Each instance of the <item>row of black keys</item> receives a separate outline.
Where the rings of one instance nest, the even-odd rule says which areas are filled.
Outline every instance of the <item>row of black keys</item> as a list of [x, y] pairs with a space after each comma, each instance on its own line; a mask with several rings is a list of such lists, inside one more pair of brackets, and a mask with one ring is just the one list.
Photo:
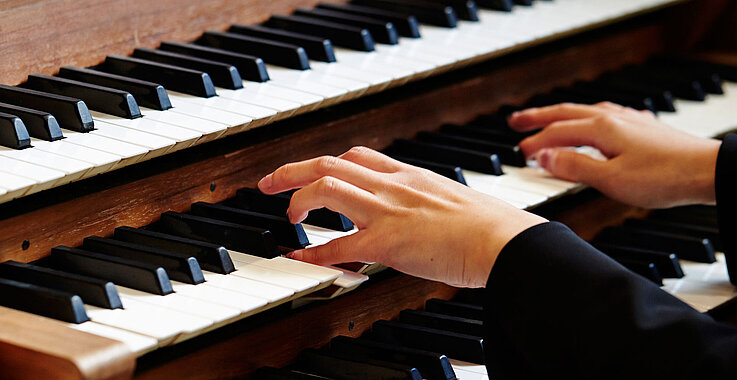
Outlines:
[[362, 379], [455, 380], [457, 376], [448, 358], [484, 365], [483, 337], [483, 308], [481, 304], [433, 299], [427, 301], [424, 310], [402, 310], [398, 321], [381, 320], [374, 323], [371, 330], [359, 338], [340, 336], [333, 339], [325, 349], [309, 349], [301, 353], [294, 364], [287, 368], [279, 369], [267, 367], [261, 369], [253, 376], [266, 380], [311, 379]]
[[557, 89], [547, 94], [535, 96], [523, 106], [504, 106], [495, 114], [481, 116], [464, 126], [445, 124], [437, 131], [422, 131], [413, 140], [399, 139], [383, 152], [404, 162], [429, 169], [465, 184], [460, 168], [496, 175], [502, 174], [502, 164], [513, 166], [526, 166], [526, 160], [518, 145], [521, 140], [534, 132], [521, 133], [511, 129], [507, 123], [507, 118], [513, 111], [568, 102], [590, 104], [608, 101], [641, 110], [649, 110], [655, 113], [675, 111], [674, 99], [679, 98], [695, 101], [704, 101], [708, 94], [723, 94], [723, 80], [737, 81], [737, 67], [677, 58], [658, 58], [644, 65], [630, 67], [604, 75], [595, 81], [577, 83], [571, 86]]
[[663, 278], [680, 278], [684, 276], [679, 259], [708, 263], [715, 263], [715, 252], [723, 250], [722, 243], [719, 234], [716, 207], [710, 206], [688, 206], [654, 211], [645, 219], [628, 219], [621, 226], [605, 228], [592, 242], [594, 246], [626, 267], [661, 286]]
[[[269, 79], [264, 62], [299, 70], [309, 69], [309, 59], [328, 62], [336, 62], [333, 45], [363, 51], [373, 51], [374, 42], [397, 45], [399, 36], [419, 38], [418, 20], [433, 24], [443, 24], [438, 19], [447, 18], [445, 26], [454, 27], [456, 10], [464, 19], [475, 20], [475, 2], [465, 0], [443, 0], [441, 4], [417, 0], [354, 0], [350, 5], [322, 4], [315, 9], [300, 9], [291, 16], [274, 16], [261, 26], [234, 25], [226, 32], [206, 32], [194, 43], [165, 42], [157, 49], [136, 49], [132, 57], [108, 56], [104, 63], [91, 69], [64, 67], [56, 77], [38, 74], [29, 76], [28, 81], [20, 87], [0, 86], [0, 145], [20, 149], [30, 147], [30, 136], [54, 142], [63, 137], [60, 127], [85, 133], [95, 127], [87, 108], [125, 118], [141, 117], [139, 105], [159, 110], [167, 110], [172, 107], [164, 87], [195, 96], [206, 97], [216, 96], [215, 86], [238, 90], [243, 87], [242, 79], [263, 82]], [[510, 9], [512, 5], [505, 1], [482, 2], [488, 7]]]
[[[305, 248], [309, 243], [301, 224], [291, 224], [285, 216], [291, 194], [265, 195], [254, 189], [240, 189], [237, 196], [222, 204], [195, 203], [188, 214], [165, 212], [157, 224], [144, 228], [117, 227], [112, 238], [86, 237], [81, 248], [61, 246], [53, 248], [50, 256], [29, 264], [8, 261], [0, 264], [0, 305], [79, 324], [88, 320], [82, 303], [107, 308], [121, 308], [121, 302], [113, 284], [119, 285], [158, 295], [165, 295], [174, 292], [169, 279], [195, 285], [205, 282], [202, 269], [225, 275], [235, 270], [228, 249], [269, 258], [277, 256], [282, 249]], [[310, 213], [306, 222], [329, 229], [347, 231], [353, 228], [352, 222], [340, 214], [321, 208]]]

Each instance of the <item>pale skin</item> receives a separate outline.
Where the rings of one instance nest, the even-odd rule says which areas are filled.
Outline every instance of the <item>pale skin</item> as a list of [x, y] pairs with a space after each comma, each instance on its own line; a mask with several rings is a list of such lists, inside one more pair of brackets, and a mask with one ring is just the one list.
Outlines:
[[[365, 147], [356, 147], [337, 157], [327, 156], [285, 165], [263, 178], [258, 185], [263, 193], [272, 194], [299, 188], [292, 198], [288, 213], [291, 222], [298, 223], [305, 219], [309, 211], [323, 207], [343, 213], [357, 224], [359, 232], [321, 246], [294, 251], [289, 256], [295, 259], [322, 265], [357, 261], [378, 262], [409, 274], [462, 287], [483, 287], [500, 252], [509, 241], [528, 228], [546, 222], [544, 218], [522, 210], [429, 171], [404, 164]], [[714, 173], [720, 141], [692, 137], [658, 122], [651, 114], [607, 103], [593, 106], [566, 104], [522, 111], [510, 116], [509, 125], [520, 131], [541, 128], [541, 132], [522, 141], [520, 146], [527, 156], [537, 156], [539, 164], [556, 176], [588, 184], [615, 199], [638, 206], [659, 207], [693, 203], [714, 203]], [[600, 161], [574, 152], [565, 147], [588, 145], [599, 149], [607, 159]]]

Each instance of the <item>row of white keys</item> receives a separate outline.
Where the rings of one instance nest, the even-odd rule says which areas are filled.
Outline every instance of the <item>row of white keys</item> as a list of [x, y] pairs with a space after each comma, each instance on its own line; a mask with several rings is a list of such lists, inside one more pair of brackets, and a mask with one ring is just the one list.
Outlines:
[[[112, 124], [124, 128], [172, 140], [176, 143], [168, 152], [172, 152], [192, 146], [202, 137], [202, 133], [188, 129], [164, 123], [158, 122], [150, 118], [144, 117], [133, 119], [128, 119], [101, 113], [94, 111], [90, 111], [96, 126], [102, 123]], [[139, 137], [145, 137], [140, 134]]]
[[353, 68], [362, 71], [387, 75], [393, 78], [388, 86], [394, 86], [401, 85], [407, 82], [417, 74], [416, 70], [401, 64], [393, 64], [382, 62], [381, 57], [375, 52], [362, 52], [339, 48], [335, 48], [336, 64]]
[[[278, 120], [290, 117], [296, 114], [299, 110], [304, 108], [314, 100], [309, 100], [305, 103], [262, 94], [258, 91], [257, 87], [263, 83], [249, 82], [243, 81], [244, 88], [235, 90], [220, 88], [216, 88], [217, 94], [223, 98], [230, 99], [246, 103], [258, 105], [276, 110], [277, 114], [275, 115], [273, 120]], [[306, 95], [311, 96], [311, 94], [306, 94], [298, 93], [301, 95]], [[320, 103], [322, 100], [317, 97], [316, 97]]]
[[369, 86], [365, 93], [367, 94], [381, 91], [387, 88], [395, 78], [388, 74], [370, 71], [359, 70], [349, 65], [334, 62], [330, 63], [317, 61], [310, 61], [311, 71], [328, 75], [351, 79], [358, 78], [362, 81], [368, 82]]
[[43, 151], [30, 148], [20, 150], [4, 147], [0, 147], [0, 156], [20, 161], [58, 171], [64, 173], [63, 179], [56, 184], [59, 185], [78, 180], [87, 174], [92, 168], [92, 164], [78, 160], [61, 156]]
[[233, 251], [229, 251], [232, 259], [242, 264], [251, 265], [276, 270], [301, 276], [316, 280], [321, 284], [329, 284], [339, 277], [342, 273], [337, 270], [324, 267], [281, 257], [277, 257], [268, 259]]
[[737, 288], [730, 283], [725, 260], [723, 253], [718, 253], [715, 255], [717, 263], [701, 263], [684, 260], [679, 260], [685, 276], [681, 278], [663, 279], [664, 286], [662, 288], [680, 299], [699, 311], [704, 312], [725, 302], [737, 296]]
[[276, 115], [276, 111], [271, 109], [239, 102], [226, 98], [215, 97], [207, 98], [198, 97], [172, 91], [168, 91], [170, 100], [173, 107], [167, 112], [175, 112], [227, 125], [228, 129], [225, 133], [225, 135], [236, 133], [244, 130], [253, 125], [262, 125], [271, 120]]
[[301, 105], [293, 112], [297, 114], [312, 111], [323, 105], [325, 99], [321, 96], [274, 85], [270, 81], [264, 82], [259, 82], [243, 81], [244, 89], [235, 90], [231, 93], [225, 92], [222, 96], [226, 97], [234, 95], [236, 91], [239, 97], [247, 97], [255, 99], [261, 99], [265, 97], [270, 99], [280, 99], [286, 101], [295, 103]]
[[96, 335], [119, 341], [125, 344], [131, 352], [138, 356], [140, 356], [155, 349], [159, 346], [159, 341], [152, 337], [135, 333], [125, 330], [90, 321], [79, 324], [68, 324], [69, 327], [78, 330], [87, 332]]
[[724, 82], [722, 87], [724, 91], [723, 95], [712, 94], [708, 95], [705, 101], [698, 102], [679, 99], [675, 100], [676, 112], [662, 112], [658, 115], [659, 119], [665, 123], [685, 132], [701, 137], [714, 137], [733, 130], [737, 127], [737, 119], [734, 114], [737, 107], [737, 82]]
[[195, 132], [201, 135], [196, 144], [202, 143], [216, 139], [224, 135], [229, 127], [227, 124], [217, 122], [196, 117], [181, 113], [157, 110], [146, 108], [141, 108], [141, 112], [144, 118], [157, 122], [170, 125]]
[[322, 96], [326, 99], [327, 104], [331, 104], [356, 98], [364, 94], [371, 84], [355, 79], [350, 79], [323, 73], [316, 72], [313, 70], [295, 70], [272, 65], [267, 65], [267, 69], [270, 77], [269, 83], [274, 85], [307, 92]]

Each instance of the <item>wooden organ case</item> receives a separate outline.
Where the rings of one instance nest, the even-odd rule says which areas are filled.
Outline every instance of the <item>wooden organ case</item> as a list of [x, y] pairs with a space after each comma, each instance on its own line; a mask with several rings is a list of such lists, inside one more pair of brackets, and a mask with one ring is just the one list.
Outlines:
[[[650, 11], [551, 36], [483, 56], [462, 67], [361, 98], [303, 114], [79, 182], [34, 194], [0, 205], [0, 260], [32, 261], [48, 255], [52, 247], [59, 245], [78, 246], [86, 235], [110, 236], [117, 225], [142, 226], [153, 222], [166, 210], [185, 211], [196, 201], [219, 202], [233, 195], [237, 188], [254, 185], [260, 177], [284, 163], [326, 154], [339, 154], [356, 144], [381, 149], [397, 138], [409, 138], [420, 130], [435, 129], [445, 122], [465, 123], [504, 104], [520, 104], [531, 96], [661, 54], [725, 51], [735, 48], [737, 5], [734, 1], [681, 1]], [[444, 285], [396, 274], [383, 274], [353, 292], [330, 301], [312, 303], [294, 310], [284, 307], [249, 318], [172, 347], [159, 349], [137, 359], [114, 341], [79, 332], [47, 318], [0, 307], [0, 378], [242, 378], [263, 365], [282, 366], [290, 363], [303, 348], [323, 346], [335, 335], [359, 336], [376, 319], [395, 317], [401, 309], [420, 307], [427, 298], [451, 298], [457, 290]], [[256, 24], [275, 14], [288, 14], [298, 7], [313, 7], [318, 1], [193, 1], [9, 0], [0, 2], [0, 83], [15, 86], [34, 73], [55, 74], [62, 65], [89, 66], [98, 64], [109, 54], [130, 54], [135, 47], [155, 47], [164, 40], [191, 41], [207, 30], [224, 30], [232, 24]], [[599, 229], [626, 216], [643, 212], [591, 194], [564, 201], [565, 206], [543, 208], [547, 216], [567, 223], [584, 238], [591, 238]], [[730, 54], [720, 54], [720, 59], [730, 59]]]

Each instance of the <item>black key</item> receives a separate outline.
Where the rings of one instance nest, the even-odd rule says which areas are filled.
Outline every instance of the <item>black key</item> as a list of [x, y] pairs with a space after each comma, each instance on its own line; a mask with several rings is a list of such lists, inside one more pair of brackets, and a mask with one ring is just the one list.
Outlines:
[[488, 142], [511, 145], [518, 145], [520, 141], [526, 137], [526, 135], [518, 132], [509, 132], [471, 126], [462, 127], [456, 125], [446, 124], [440, 127], [440, 132], [451, 135], [476, 139]]
[[402, 162], [429, 170], [458, 182], [464, 185], [467, 185], [462, 170], [459, 166], [453, 165], [440, 164], [438, 163], [395, 155], [390, 155], [390, 157]]
[[373, 324], [371, 337], [381, 341], [436, 352], [442, 352], [450, 358], [478, 364], [484, 364], [483, 338], [475, 336], [451, 332], [409, 324], [401, 322], [381, 320]]
[[41, 266], [11, 261], [0, 263], [0, 278], [8, 279], [27, 283], [73, 294], [79, 295], [85, 303], [109, 309], [122, 308], [121, 300], [115, 287], [112, 282], [81, 275], [69, 273]]
[[679, 57], [669, 57], [665, 58], [670, 64], [682, 67], [695, 68], [713, 71], [719, 74], [724, 80], [733, 81], [737, 81], [737, 66], [717, 63], [713, 62], [702, 61]]
[[273, 235], [277, 243], [281, 246], [296, 249], [301, 249], [306, 247], [310, 243], [301, 224], [292, 224], [287, 217], [281, 216], [277, 216], [235, 208], [223, 205], [198, 202], [191, 205], [191, 214], [204, 217], [247, 226], [262, 228], [270, 231]]
[[676, 96], [688, 100], [697, 101], [701, 101], [705, 100], [706, 94], [703, 88], [699, 82], [695, 80], [687, 78], [681, 78], [670, 76], [666, 73], [662, 73], [654, 70], [644, 70], [641, 68], [631, 68], [618, 73], [614, 74], [615, 80], [627, 82], [643, 83], [651, 85], [660, 90], [667, 90], [672, 92]]
[[255, 25], [234, 25], [229, 28], [227, 32], [238, 34], [296, 45], [302, 47], [306, 52], [309, 58], [317, 61], [330, 62], [335, 62], [336, 60], [332, 43], [329, 39], [325, 38], [306, 35], [285, 30]]
[[438, 163], [459, 166], [463, 168], [488, 174], [497, 175], [503, 174], [501, 167], [501, 163], [497, 155], [472, 150], [410, 140], [398, 139], [387, 150], [388, 153]]
[[57, 121], [52, 115], [46, 112], [4, 103], [0, 103], [0, 112], [17, 116], [23, 121], [27, 131], [30, 136], [48, 141], [55, 141], [63, 138], [63, 134]]
[[483, 141], [476, 139], [436, 132], [422, 131], [415, 137], [419, 141], [444, 145], [488, 153], [497, 155], [502, 163], [513, 166], [522, 167], [526, 166], [526, 159], [519, 146]]
[[612, 91], [599, 91], [595, 89], [591, 89], [579, 87], [570, 87], [568, 88], [561, 88], [554, 90], [554, 93], [565, 95], [581, 97], [590, 100], [587, 103], [591, 104], [603, 102], [610, 102], [639, 110], [648, 110], [654, 113], [657, 112], [654, 102], [651, 98], [635, 95], [621, 93], [617, 93]]
[[112, 282], [119, 285], [155, 294], [165, 295], [173, 292], [172, 285], [165, 269], [159, 266], [139, 262], [63, 246], [52, 248], [51, 256], [44, 260], [44, 265], [67, 272], [76, 273]]
[[0, 145], [15, 149], [22, 149], [30, 147], [30, 136], [22, 120], [17, 116], [1, 112], [0, 113]]
[[304, 373], [287, 369], [276, 368], [272, 367], [261, 367], [254, 373], [253, 378], [263, 380], [331, 380], [326, 377]]
[[674, 99], [672, 93], [669, 91], [654, 90], [646, 86], [640, 86], [636, 84], [628, 85], [627, 83], [615, 82], [609, 83], [602, 81], [594, 82], [580, 82], [574, 85], [574, 88], [579, 88], [592, 91], [597, 91], [604, 94], [613, 94], [617, 96], [639, 96], [645, 98], [650, 99], [656, 111], [675, 112]]
[[115, 228], [114, 239], [147, 246], [181, 254], [196, 258], [202, 269], [222, 274], [227, 274], [235, 271], [234, 265], [228, 252], [225, 248], [219, 245], [186, 238], [148, 230], [124, 226]]
[[476, 1], [472, 0], [434, 0], [438, 3], [452, 7], [456, 13], [457, 17], [462, 20], [473, 21], [479, 21]]
[[508, 115], [503, 115], [499, 113], [494, 114], [486, 115], [481, 115], [468, 124], [468, 126], [481, 127], [496, 130], [510, 132], [514, 131], [509, 127], [507, 120]]
[[406, 16], [412, 15], [416, 17], [420, 22], [437, 26], [453, 28], [457, 26], [457, 17], [456, 13], [452, 7], [440, 4], [436, 4], [420, 1], [408, 1], [396, 2], [392, 0], [352, 0], [351, 4], [359, 5], [382, 9], [402, 14]]
[[713, 245], [709, 239], [703, 238], [696, 238], [684, 235], [651, 231], [626, 227], [615, 228], [610, 227], [603, 230], [596, 238], [596, 242], [602, 242], [631, 245], [635, 247], [674, 252], [681, 259], [689, 260], [698, 262], [711, 263], [715, 262], [714, 249]]
[[400, 36], [410, 38], [420, 38], [419, 24], [416, 18], [412, 15], [398, 13], [376, 8], [351, 4], [336, 4], [325, 3], [318, 4], [317, 8], [337, 11], [377, 19], [392, 23]]
[[204, 282], [204, 277], [198, 262], [195, 258], [190, 256], [137, 244], [94, 236], [84, 238], [84, 243], [83, 248], [89, 251], [125, 259], [162, 267], [166, 270], [169, 277], [174, 280], [192, 284], [198, 284]]
[[441, 314], [477, 320], [484, 320], [483, 310], [483, 306], [453, 301], [449, 301], [438, 299], [431, 299], [426, 301], [425, 307], [425, 311]]
[[659, 272], [655, 264], [653, 263], [642, 260], [630, 259], [617, 259], [616, 261], [628, 269], [637, 274], [651, 281], [659, 286], [663, 286], [663, 278]]
[[[235, 207], [276, 216], [286, 216], [291, 198], [291, 193], [283, 193], [271, 195], [262, 194], [258, 189], [246, 188], [238, 189], [236, 196], [231, 204]], [[327, 209], [328, 208], [323, 208], [310, 211], [304, 223], [334, 230], [346, 232], [353, 229], [354, 225], [348, 218], [341, 214]]]
[[400, 312], [400, 321], [410, 324], [459, 333], [477, 336], [483, 336], [483, 322], [478, 320], [424, 311], [407, 309]]
[[168, 51], [200, 58], [227, 63], [236, 67], [243, 79], [256, 82], [265, 82], [270, 79], [264, 62], [261, 58], [251, 55], [242, 54], [220, 49], [188, 43], [170, 42], [162, 42], [159, 48], [161, 50]]
[[208, 59], [200, 58], [178, 53], [167, 51], [142, 48], [136, 48], [133, 53], [134, 57], [176, 66], [183, 67], [208, 73], [213, 83], [217, 86], [229, 89], [239, 89], [243, 88], [242, 78], [237, 68], [230, 64]]
[[72, 323], [82, 323], [89, 320], [84, 307], [82, 300], [79, 296], [69, 293], [16, 281], [5, 279], [0, 279], [0, 305], [19, 310]]
[[652, 219], [627, 219], [624, 224], [626, 226], [663, 232], [681, 234], [689, 236], [705, 238], [709, 238], [717, 251], [722, 251], [723, 248], [718, 227], [713, 227], [701, 225], [693, 223]]
[[159, 226], [162, 232], [170, 233], [176, 235], [221, 245], [228, 249], [267, 258], [272, 258], [278, 256], [279, 252], [271, 232], [265, 229], [252, 227], [191, 215], [181, 214], [173, 212], [166, 212], [161, 215]]
[[62, 128], [80, 132], [88, 132], [94, 129], [94, 122], [86, 105], [82, 100], [65, 96], [47, 93], [24, 88], [0, 85], [0, 101], [5, 103], [47, 112], [53, 115], [61, 125]]
[[296, 15], [305, 16], [351, 26], [368, 29], [376, 43], [380, 43], [394, 45], [398, 44], [398, 32], [392, 23], [363, 16], [353, 15], [349, 13], [345, 13], [323, 9], [297, 9], [295, 12]]
[[294, 32], [317, 36], [330, 39], [334, 45], [356, 50], [368, 52], [374, 51], [374, 40], [369, 30], [365, 28], [331, 22], [310, 17], [298, 16], [272, 16], [265, 24], [265, 26], [287, 30]]
[[307, 349], [301, 353], [296, 362], [295, 366], [298, 371], [320, 375], [330, 378], [343, 379], [370, 379], [423, 380], [422, 376], [416, 368], [412, 366], [391, 363], [372, 360], [363, 361], [341, 353], [333, 352], [321, 351], [313, 349]]
[[609, 256], [616, 260], [622, 259], [639, 260], [643, 260], [654, 264], [663, 278], [682, 278], [684, 274], [676, 254], [665, 251], [659, 251], [648, 249], [636, 248], [629, 246], [612, 243], [599, 243], [594, 246]]
[[203, 34], [195, 43], [211, 47], [235, 52], [243, 54], [251, 54], [259, 57], [268, 63], [293, 69], [302, 70], [306, 70], [310, 68], [308, 55], [302, 47], [296, 45], [260, 38], [253, 37], [232, 33], [228, 33], [208, 31]]
[[58, 75], [60, 77], [66, 78], [97, 85], [126, 91], [133, 95], [139, 105], [157, 110], [167, 110], [172, 108], [171, 102], [165, 89], [160, 84], [90, 69], [73, 67], [62, 67]]
[[683, 206], [667, 209], [655, 210], [649, 214], [648, 219], [654, 219], [672, 221], [706, 226], [718, 229], [718, 218], [715, 206]]
[[483, 8], [494, 10], [507, 12], [511, 12], [513, 8], [513, 4], [512, 0], [475, 0], [478, 7]]
[[90, 109], [123, 118], [132, 119], [141, 117], [141, 113], [135, 98], [128, 92], [113, 88], [105, 87], [60, 77], [55, 77], [39, 74], [29, 75], [28, 80], [23, 86], [37, 90], [80, 99], [84, 101]]
[[514, 3], [517, 5], [528, 6], [532, 6], [533, 4], [533, 0], [514, 0]]
[[330, 350], [336, 352], [342, 352], [358, 359], [379, 360], [416, 366], [424, 377], [429, 380], [455, 380], [456, 376], [452, 367], [448, 359], [445, 355], [428, 351], [364, 339], [359, 339], [343, 336], [339, 336], [332, 339], [330, 343]]
[[211, 97], [217, 95], [215, 89], [214, 85], [209, 75], [204, 72], [171, 65], [130, 57], [116, 55], [112, 55], [107, 57], [104, 63], [98, 67], [99, 70], [119, 75], [160, 83], [168, 89], [200, 97]]
[[720, 75], [714, 70], [703, 67], [690, 67], [677, 65], [666, 60], [657, 59], [645, 65], [646, 70], [654, 70], [664, 74], [687, 78], [698, 81], [706, 93], [717, 94], [724, 94], [723, 87], [723, 81]]

